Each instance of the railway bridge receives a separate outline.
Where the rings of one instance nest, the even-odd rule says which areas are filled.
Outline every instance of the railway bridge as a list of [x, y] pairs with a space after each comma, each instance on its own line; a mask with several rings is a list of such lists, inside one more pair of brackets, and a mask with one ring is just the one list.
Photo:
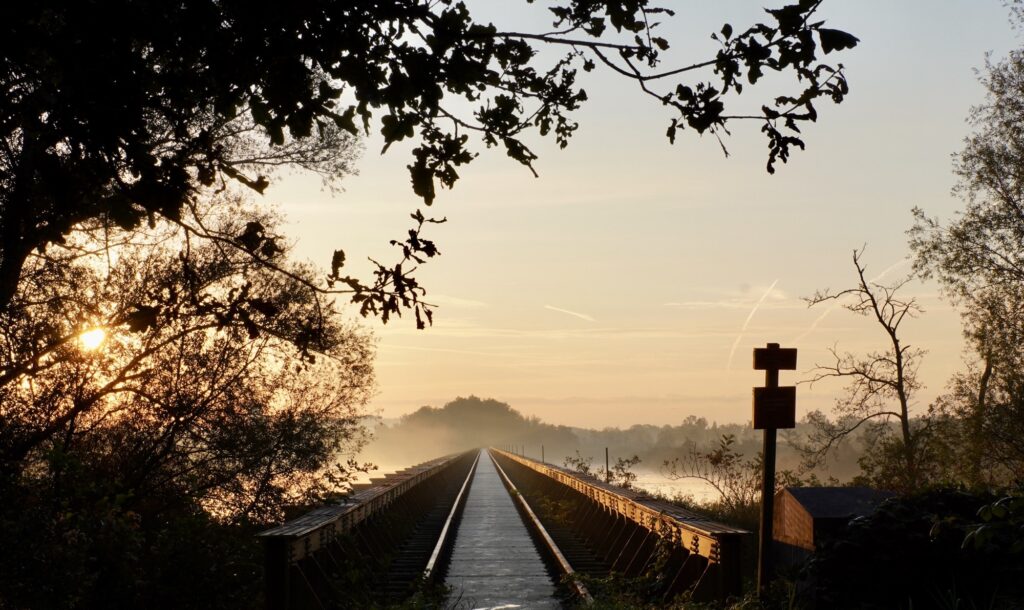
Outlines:
[[741, 591], [741, 539], [749, 533], [710, 520], [673, 504], [552, 465], [492, 448], [439, 458], [360, 485], [343, 503], [322, 507], [260, 534], [265, 546], [267, 606], [270, 610], [369, 607], [412, 602], [415, 606], [465, 608], [562, 608], [591, 603], [591, 588], [611, 578], [642, 578], [647, 593], [667, 600], [687, 591], [695, 600], [713, 600]]

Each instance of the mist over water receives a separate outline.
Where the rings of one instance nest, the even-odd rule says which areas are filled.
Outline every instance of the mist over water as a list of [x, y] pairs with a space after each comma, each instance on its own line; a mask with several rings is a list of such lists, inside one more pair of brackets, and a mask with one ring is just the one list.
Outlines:
[[[625, 429], [613, 428], [595, 429], [548, 424], [535, 417], [526, 417], [504, 402], [470, 396], [456, 399], [441, 407], [423, 407], [395, 421], [379, 422], [373, 430], [373, 439], [357, 457], [357, 461], [374, 463], [378, 468], [357, 478], [360, 483], [436, 458], [481, 447], [511, 448], [534, 460], [542, 460], [553, 465], [564, 466], [567, 457], [589, 460], [592, 472], [603, 468], [606, 447], [613, 468], [618, 460], [637, 456], [641, 461], [630, 470], [638, 475], [637, 486], [651, 493], [670, 498], [680, 495], [689, 496], [699, 503], [717, 500], [719, 495], [708, 483], [697, 479], [671, 479], [665, 476], [664, 462], [684, 458], [693, 451], [708, 451], [719, 446], [726, 437], [732, 438], [731, 449], [750, 460], [761, 450], [761, 435], [747, 423], [718, 424], [690, 415], [675, 425], [635, 425]], [[841, 482], [850, 480], [858, 471], [857, 460], [862, 449], [857, 442], [847, 442], [837, 447], [830, 462], [816, 474], [824, 481], [833, 476]], [[804, 438], [809, 428], [802, 423], [779, 439], [778, 469], [797, 470], [800, 458], [790, 441]]]
[[[713, 502], [720, 498], [720, 494], [711, 485], [704, 481], [690, 478], [686, 479], [670, 479], [660, 471], [639, 469], [635, 471], [637, 478], [634, 485], [637, 489], [654, 495], [671, 499], [681, 496], [690, 498], [701, 504]], [[353, 483], [369, 483], [372, 478], [378, 478], [414, 465], [414, 463], [396, 463], [376, 463], [377, 469], [368, 473], [361, 473], [355, 477]], [[562, 465], [560, 461], [554, 465]]]
[[706, 482], [698, 479], [669, 479], [659, 472], [653, 471], [638, 470], [635, 486], [654, 495], [672, 498], [679, 496], [687, 496], [701, 504], [709, 503], [720, 499], [720, 493]]
[[[760, 448], [760, 435], [747, 424], [715, 424], [694, 416], [687, 417], [675, 426], [636, 425], [626, 429], [606, 428], [602, 430], [547, 424], [535, 417], [525, 417], [505, 402], [471, 396], [456, 399], [439, 408], [424, 407], [395, 421], [379, 422], [374, 430], [373, 439], [357, 458], [359, 462], [372, 462], [378, 468], [355, 479], [360, 483], [436, 458], [481, 447], [510, 448], [532, 459], [544, 462], [565, 467], [566, 458], [589, 460], [592, 473], [603, 467], [606, 447], [613, 467], [618, 459], [640, 458], [640, 463], [630, 469], [637, 475], [636, 488], [670, 499], [682, 495], [699, 504], [719, 500], [719, 493], [707, 482], [695, 478], [673, 479], [666, 476], [665, 462], [684, 457], [693, 449], [709, 450], [717, 446], [725, 436], [733, 436], [737, 452], [752, 458]], [[838, 459], [829, 474], [848, 479], [855, 471], [855, 455]], [[780, 443], [779, 464], [781, 469], [797, 467], [798, 457], [784, 440]]]

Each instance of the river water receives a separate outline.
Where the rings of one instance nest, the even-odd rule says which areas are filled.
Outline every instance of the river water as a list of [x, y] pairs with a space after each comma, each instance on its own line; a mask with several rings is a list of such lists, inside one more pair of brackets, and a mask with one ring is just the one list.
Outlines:
[[720, 495], [711, 485], [704, 481], [692, 478], [676, 480], [669, 479], [660, 473], [653, 471], [637, 471], [636, 487], [658, 495], [664, 496], [670, 499], [678, 495], [690, 496], [700, 504], [716, 501]]

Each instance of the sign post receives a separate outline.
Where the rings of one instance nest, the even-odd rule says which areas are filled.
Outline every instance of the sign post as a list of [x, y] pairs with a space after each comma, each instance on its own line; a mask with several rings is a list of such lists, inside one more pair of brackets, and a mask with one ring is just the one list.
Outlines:
[[779, 370], [796, 370], [797, 349], [793, 348], [782, 348], [776, 343], [770, 343], [764, 348], [755, 348], [753, 352], [753, 369], [765, 371], [765, 387], [753, 387], [753, 429], [764, 429], [762, 487], [758, 559], [758, 593], [763, 596], [767, 591], [772, 575], [771, 555], [775, 480], [777, 428], [795, 428], [795, 386], [779, 387]]

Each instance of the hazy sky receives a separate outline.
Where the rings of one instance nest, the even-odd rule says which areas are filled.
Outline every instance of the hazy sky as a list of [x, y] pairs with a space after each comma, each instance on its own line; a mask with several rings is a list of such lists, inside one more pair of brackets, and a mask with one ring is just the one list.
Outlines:
[[[671, 147], [663, 135], [671, 115], [626, 83], [606, 73], [587, 75], [583, 83], [592, 99], [578, 115], [582, 127], [566, 151], [536, 139], [538, 179], [494, 149], [466, 168], [455, 190], [441, 193], [431, 212], [450, 221], [429, 231], [443, 253], [418, 276], [440, 307], [432, 329], [417, 332], [411, 319], [375, 326], [379, 341], [377, 372], [380, 392], [372, 406], [388, 418], [467, 394], [496, 398], [550, 422], [589, 426], [675, 423], [691, 413], [720, 421], [744, 421], [750, 418], [750, 388], [764, 379], [751, 369], [751, 348], [773, 340], [798, 349], [801, 372], [783, 374], [783, 384], [801, 379], [816, 362], [826, 363], [828, 346], [860, 352], [884, 346], [884, 337], [870, 321], [841, 310], [808, 309], [802, 299], [820, 288], [852, 285], [851, 251], [867, 243], [868, 275], [896, 278], [908, 271], [906, 237], [913, 205], [946, 218], [960, 205], [951, 195], [950, 157], [969, 130], [963, 119], [984, 94], [974, 75], [988, 51], [998, 57], [1021, 42], [999, 0], [826, 0], [822, 12], [829, 24], [859, 36], [862, 45], [842, 54], [852, 91], [842, 106], [820, 105], [820, 123], [805, 130], [808, 147], [773, 177], [765, 173], [766, 144], [756, 123], [734, 124], [727, 160], [714, 140], [684, 133]], [[421, 206], [407, 180], [408, 148], [395, 147], [382, 158], [379, 140], [370, 138], [357, 175], [345, 180], [343, 194], [323, 193], [317, 180], [294, 175], [275, 184], [267, 198], [283, 204], [300, 256], [326, 264], [334, 247], [343, 247], [351, 259], [392, 259], [386, 244], [409, 228], [408, 213]], [[918, 296], [928, 313], [904, 324], [906, 341], [929, 350], [920, 373], [927, 387], [916, 400], [922, 410], [963, 363], [958, 314], [939, 298], [936, 286], [915, 284], [907, 291]], [[736, 28], [761, 20], [760, 7], [781, 2], [665, 2], [679, 12], [664, 28], [682, 63], [715, 52], [708, 35], [729, 20]], [[505, 0], [474, 1], [483, 18], [541, 30], [549, 20], [539, 6]], [[829, 409], [842, 386], [837, 382], [798, 390], [798, 417], [813, 409]], [[743, 95], [758, 106], [775, 90], [754, 88]]]

